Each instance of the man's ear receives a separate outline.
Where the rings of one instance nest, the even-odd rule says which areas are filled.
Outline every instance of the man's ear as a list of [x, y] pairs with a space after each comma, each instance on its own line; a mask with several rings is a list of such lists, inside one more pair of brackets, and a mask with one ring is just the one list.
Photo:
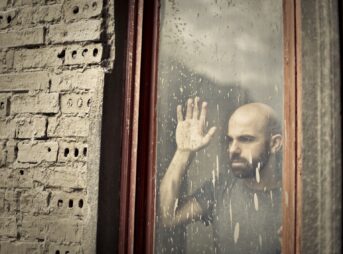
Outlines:
[[270, 143], [270, 150], [272, 153], [276, 153], [281, 150], [282, 146], [282, 135], [280, 134], [275, 134], [271, 136]]

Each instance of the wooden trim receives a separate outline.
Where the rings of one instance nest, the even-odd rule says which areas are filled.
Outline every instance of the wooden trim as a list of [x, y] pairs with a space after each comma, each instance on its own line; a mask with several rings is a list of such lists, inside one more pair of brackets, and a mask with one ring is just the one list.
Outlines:
[[302, 49], [302, 44], [301, 35], [302, 31], [301, 26], [301, 0], [295, 0], [295, 32], [296, 40], [295, 38], [296, 56], [296, 115], [296, 131], [297, 131], [296, 135], [297, 145], [296, 149], [297, 153], [296, 164], [296, 190], [295, 188], [296, 193], [295, 212], [296, 217], [294, 222], [296, 227], [295, 232], [295, 253], [300, 254], [301, 252], [301, 241], [302, 219], [302, 159], [303, 135], [302, 131], [303, 129], [302, 122], [303, 124], [302, 113]]
[[144, 5], [143, 34], [142, 50], [141, 89], [139, 131], [138, 153], [137, 184], [136, 217], [135, 249], [134, 253], [153, 253], [154, 247], [154, 232], [156, 211], [155, 206], [155, 195], [156, 191], [155, 187], [156, 163], [156, 133], [157, 135], [156, 116], [157, 88], [158, 45], [159, 19], [159, 0], [145, 1]]
[[284, 145], [283, 176], [283, 214], [282, 249], [282, 253], [300, 253], [301, 225], [301, 208], [300, 204], [301, 198], [301, 137], [301, 114], [297, 114], [301, 111], [301, 66], [299, 60], [301, 53], [300, 35], [301, 31], [300, 26], [300, 0], [284, 0], [283, 4], [284, 22], [283, 28], [284, 40], [284, 132]]
[[136, 180], [138, 133], [138, 114], [139, 110], [140, 80], [141, 51], [142, 37], [143, 0], [129, 0], [128, 28], [128, 32], [126, 54], [125, 64], [126, 66], [124, 96], [123, 129], [121, 173], [120, 204], [119, 227], [119, 234], [118, 251], [120, 254], [133, 253], [135, 208], [136, 190]]

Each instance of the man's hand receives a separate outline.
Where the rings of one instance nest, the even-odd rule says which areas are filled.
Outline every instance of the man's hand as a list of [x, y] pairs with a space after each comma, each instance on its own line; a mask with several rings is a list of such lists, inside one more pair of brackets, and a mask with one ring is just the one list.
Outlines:
[[182, 110], [182, 106], [180, 105], [177, 106], [177, 116], [178, 124], [176, 130], [176, 141], [178, 150], [182, 151], [186, 151], [195, 152], [208, 145], [212, 138], [216, 130], [216, 127], [212, 127], [207, 133], [208, 134], [204, 133], [207, 110], [207, 103], [203, 101], [200, 113], [198, 108], [199, 101], [199, 97], [195, 97], [193, 106], [193, 99], [188, 99], [185, 120], [183, 117]]

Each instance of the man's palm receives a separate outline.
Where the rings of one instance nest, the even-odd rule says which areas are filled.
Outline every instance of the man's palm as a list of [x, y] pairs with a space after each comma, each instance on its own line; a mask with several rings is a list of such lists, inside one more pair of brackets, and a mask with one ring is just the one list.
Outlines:
[[197, 97], [194, 101], [194, 107], [193, 104], [193, 100], [189, 99], [187, 103], [187, 107], [185, 119], [183, 119], [182, 110], [180, 104], [177, 108], [177, 113], [178, 123], [176, 131], [176, 141], [178, 149], [186, 151], [197, 151], [202, 148], [208, 145], [214, 134], [217, 127], [213, 127], [206, 133], [204, 132], [205, 126], [205, 122], [207, 111], [207, 103], [203, 101], [201, 111], [199, 117], [199, 107], [198, 109], [199, 98]]

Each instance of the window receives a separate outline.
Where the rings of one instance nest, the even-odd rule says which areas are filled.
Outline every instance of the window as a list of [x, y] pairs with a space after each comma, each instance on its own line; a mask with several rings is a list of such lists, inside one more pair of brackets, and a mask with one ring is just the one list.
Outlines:
[[[127, 130], [124, 139], [121, 187], [120, 252], [125, 253], [144, 249], [146, 253], [153, 253], [160, 235], [156, 235], [158, 222], [159, 211], [157, 201], [160, 182], [159, 169], [159, 160], [165, 159], [167, 165], [171, 158], [164, 158], [161, 154], [163, 148], [159, 147], [160, 143], [166, 140], [158, 140], [161, 131], [167, 131], [159, 120], [160, 79], [161, 63], [159, 58], [163, 44], [160, 40], [164, 34], [159, 27], [163, 21], [159, 19], [162, 8], [157, 2], [151, 3], [131, 0], [129, 4], [130, 11], [129, 22], [129, 41], [127, 55], [130, 59], [127, 63], [125, 118], [124, 130]], [[283, 60], [283, 84], [284, 102], [278, 110], [283, 110], [284, 141], [283, 145], [282, 208], [282, 240], [283, 253], [293, 253], [300, 250], [300, 243], [299, 239], [301, 227], [301, 169], [301, 164], [297, 163], [301, 155], [301, 115], [299, 110], [301, 103], [301, 72], [299, 58], [300, 52], [300, 6], [298, 2], [283, 0], [282, 5], [283, 27]], [[188, 91], [182, 100], [176, 95], [176, 104], [166, 110], [174, 111], [177, 103], [185, 105], [187, 97], [193, 97], [200, 94], [195, 90]], [[181, 94], [187, 88], [183, 86], [176, 87]], [[188, 229], [180, 228], [179, 232], [181, 236]], [[243, 139], [248, 141], [255, 137], [250, 136]], [[182, 23], [181, 19], [179, 29], [184, 30]], [[216, 106], [211, 117], [215, 118]], [[239, 92], [235, 91], [233, 96], [239, 96]], [[178, 1], [167, 1], [172, 5]], [[237, 234], [234, 229], [234, 241]], [[216, 57], [224, 57], [218, 53]], [[193, 77], [199, 78], [193, 73]], [[201, 83], [198, 78], [196, 82]], [[219, 1], [212, 1], [218, 4]], [[174, 122], [174, 132], [176, 127]], [[256, 202], [252, 204], [256, 207]], [[169, 152], [164, 155], [168, 156]]]

